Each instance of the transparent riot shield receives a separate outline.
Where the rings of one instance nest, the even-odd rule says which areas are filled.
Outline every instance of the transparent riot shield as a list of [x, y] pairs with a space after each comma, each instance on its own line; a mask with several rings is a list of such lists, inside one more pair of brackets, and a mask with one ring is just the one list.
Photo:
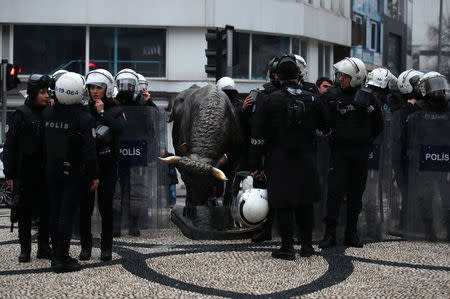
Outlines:
[[118, 163], [118, 177], [113, 205], [114, 213], [114, 235], [120, 235], [123, 229], [127, 229], [129, 234], [133, 236], [139, 236], [142, 230], [167, 227], [169, 223], [169, 211], [167, 207], [167, 199], [169, 187], [166, 183], [165, 176], [168, 176], [168, 169], [158, 160], [158, 156], [163, 155], [166, 149], [167, 133], [165, 112], [159, 111], [156, 107], [146, 106], [122, 106], [126, 117], [126, 124], [120, 140], [120, 155]]
[[315, 144], [316, 148], [316, 157], [319, 176], [320, 185], [321, 189], [321, 200], [314, 205], [314, 232], [316, 236], [321, 236], [325, 230], [324, 219], [326, 215], [327, 192], [328, 188], [328, 178], [330, 163], [330, 149], [329, 142], [327, 138], [319, 138]]
[[435, 112], [419, 111], [409, 116], [407, 133], [408, 175], [408, 193], [406, 207], [406, 235], [411, 238], [424, 238], [430, 240], [449, 239], [450, 197], [450, 133], [450, 121], [450, 112]]
[[393, 115], [387, 106], [383, 108], [384, 120], [384, 131], [378, 136], [374, 142], [372, 150], [369, 156], [369, 167], [365, 191], [363, 197], [363, 201], [362, 212], [359, 219], [358, 228], [362, 237], [373, 239], [385, 239], [387, 226], [390, 221], [390, 215], [389, 200], [392, 198], [397, 198], [397, 193], [393, 183], [392, 158], [393, 136], [394, 129]]
[[[384, 117], [390, 117], [389, 147], [384, 150], [384, 163], [389, 164], [383, 171], [383, 182], [384, 193], [386, 200], [385, 213], [386, 229], [389, 234], [398, 235], [403, 235], [405, 227], [405, 217], [408, 188], [408, 180], [406, 154], [406, 120], [408, 111], [405, 109], [400, 109]], [[387, 127], [387, 122], [384, 123]]]

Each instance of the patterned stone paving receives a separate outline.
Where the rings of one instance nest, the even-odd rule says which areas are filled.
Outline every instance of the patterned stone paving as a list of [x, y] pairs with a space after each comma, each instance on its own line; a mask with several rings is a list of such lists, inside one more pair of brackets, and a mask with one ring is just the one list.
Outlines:
[[[175, 226], [156, 231], [145, 230], [142, 237], [134, 238], [126, 235], [115, 240], [112, 262], [101, 262], [98, 235], [94, 242], [93, 258], [89, 261], [82, 262], [83, 270], [73, 273], [55, 274], [49, 269], [50, 261], [36, 259], [36, 241], [34, 237], [31, 263], [19, 264], [17, 260], [19, 249], [16, 231], [9, 233], [9, 210], [0, 209], [0, 298], [59, 298], [63, 297], [80, 298], [114, 298], [118, 297], [135, 298], [215, 298], [222, 297], [235, 298], [256, 297], [285, 298], [289, 297], [328, 298], [368, 297], [373, 298], [409, 298], [414, 297], [437, 298], [450, 298], [450, 243], [413, 242], [391, 237], [381, 242], [367, 242], [363, 248], [348, 248], [341, 246], [322, 252], [314, 245], [318, 253], [310, 258], [303, 258], [298, 255], [296, 261], [283, 261], [272, 259], [269, 253], [278, 246], [277, 240], [254, 245], [247, 240], [229, 241], [196, 241], [185, 238]], [[77, 257], [80, 249], [79, 242], [76, 238], [71, 245], [71, 256]]]

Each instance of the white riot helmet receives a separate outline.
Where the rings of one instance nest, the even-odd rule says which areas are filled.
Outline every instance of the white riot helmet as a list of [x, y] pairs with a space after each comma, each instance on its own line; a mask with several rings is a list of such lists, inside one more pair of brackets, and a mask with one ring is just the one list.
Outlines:
[[245, 226], [251, 227], [256, 226], [262, 223], [268, 214], [269, 208], [267, 197], [267, 189], [256, 189], [249, 189], [244, 191], [241, 196], [236, 198], [233, 202], [231, 208], [231, 212], [233, 217], [235, 221]]
[[115, 81], [118, 91], [128, 91], [133, 92], [133, 93], [137, 91], [139, 83], [139, 78], [137, 74], [134, 70], [130, 69], [123, 69], [117, 73], [115, 77]]
[[233, 79], [229, 77], [223, 77], [217, 81], [217, 87], [222, 90], [224, 91], [227, 90], [236, 90], [235, 85], [235, 83]]
[[86, 88], [87, 86], [88, 90], [90, 85], [96, 85], [105, 88], [105, 96], [108, 98], [112, 98], [113, 96], [114, 83], [114, 79], [111, 73], [108, 71], [104, 69], [96, 69], [91, 71], [86, 75]]
[[409, 69], [401, 73], [398, 78], [397, 81], [398, 88], [401, 94], [408, 94], [412, 93], [415, 88], [417, 88], [419, 80], [423, 75], [423, 73], [419, 71], [413, 69]]
[[305, 77], [306, 76], [307, 64], [305, 60], [302, 56], [298, 55], [293, 55], [295, 56], [295, 60], [298, 68], [299, 68], [299, 73], [301, 77]]
[[389, 70], [385, 68], [377, 68], [369, 72], [369, 73], [367, 77], [367, 85], [378, 87], [382, 89], [384, 89], [389, 86], [388, 85], [393, 76]]
[[342, 73], [347, 75], [351, 77], [350, 86], [352, 87], [356, 87], [363, 84], [366, 78], [366, 70], [365, 65], [360, 59], [353, 57], [347, 57], [333, 65], [336, 72]]
[[59, 70], [55, 72], [52, 75], [53, 80], [56, 82], [63, 74], [68, 73], [68, 71], [66, 70]]
[[85, 83], [84, 79], [80, 74], [72, 72], [67, 72], [60, 77], [55, 84], [55, 94], [58, 102], [64, 105], [70, 105], [79, 104], [83, 98], [85, 91]]
[[427, 94], [436, 93], [443, 94], [445, 98], [445, 95], [450, 95], [450, 90], [448, 82], [445, 76], [437, 72], [429, 72], [424, 75], [421, 78], [418, 84], [420, 92], [424, 98]]
[[138, 91], [142, 91], [144, 88], [148, 88], [148, 82], [142, 74], [137, 73], [138, 78], [139, 82], [139, 84]]

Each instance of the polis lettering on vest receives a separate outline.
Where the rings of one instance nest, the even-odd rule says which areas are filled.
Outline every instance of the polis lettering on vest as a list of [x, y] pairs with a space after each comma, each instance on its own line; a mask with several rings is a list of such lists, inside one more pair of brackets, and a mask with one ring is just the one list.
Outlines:
[[57, 122], [51, 121], [46, 121], [45, 126], [47, 128], [63, 129], [67, 130], [69, 128], [69, 124], [62, 121], [55, 121]]

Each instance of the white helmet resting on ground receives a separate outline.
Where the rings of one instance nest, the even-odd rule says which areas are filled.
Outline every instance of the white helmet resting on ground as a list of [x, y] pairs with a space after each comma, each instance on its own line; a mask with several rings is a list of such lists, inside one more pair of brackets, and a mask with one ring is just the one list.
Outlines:
[[58, 102], [64, 105], [72, 105], [80, 103], [85, 93], [85, 85], [84, 78], [80, 74], [72, 72], [67, 72], [60, 77], [55, 84], [55, 94]]
[[386, 88], [390, 82], [390, 80], [396, 80], [395, 76], [387, 69], [385, 68], [377, 68], [369, 72], [369, 73], [367, 77], [367, 85], [378, 87], [382, 89]]
[[248, 189], [243, 192], [241, 196], [237, 197], [233, 202], [231, 208], [231, 212], [234, 218], [237, 222], [242, 224], [246, 226], [256, 226], [262, 223], [268, 214], [269, 208], [267, 197], [267, 190], [254, 188], [255, 189]]
[[353, 57], [349, 58], [347, 57], [333, 65], [336, 72], [342, 73], [347, 75], [351, 77], [350, 86], [353, 87], [357, 87], [361, 85], [365, 82], [366, 78], [366, 70], [365, 65], [360, 59]]
[[125, 91], [136, 92], [138, 88], [139, 84], [139, 78], [137, 74], [134, 70], [130, 69], [123, 69], [117, 73], [115, 77], [115, 81], [118, 91]]
[[86, 76], [86, 86], [89, 90], [89, 86], [92, 85], [101, 86], [99, 87], [105, 88], [105, 95], [108, 99], [113, 97], [114, 87], [114, 79], [111, 73], [108, 71], [104, 69], [97, 69], [89, 72]]
[[423, 73], [419, 71], [413, 69], [409, 69], [401, 73], [398, 78], [397, 81], [398, 88], [401, 94], [408, 94], [413, 92], [414, 88], [418, 86], [418, 83], [420, 79], [423, 75]]
[[139, 84], [138, 91], [142, 91], [145, 87], [146, 88], [148, 89], [148, 85], [149, 85], [147, 80], [146, 80], [144, 76], [138, 73], [137, 74], [139, 80]]
[[443, 92], [444, 96], [449, 94], [449, 85], [447, 80], [446, 77], [441, 74], [437, 72], [429, 72], [422, 76], [418, 84], [420, 92], [424, 97], [428, 94], [435, 92]]

